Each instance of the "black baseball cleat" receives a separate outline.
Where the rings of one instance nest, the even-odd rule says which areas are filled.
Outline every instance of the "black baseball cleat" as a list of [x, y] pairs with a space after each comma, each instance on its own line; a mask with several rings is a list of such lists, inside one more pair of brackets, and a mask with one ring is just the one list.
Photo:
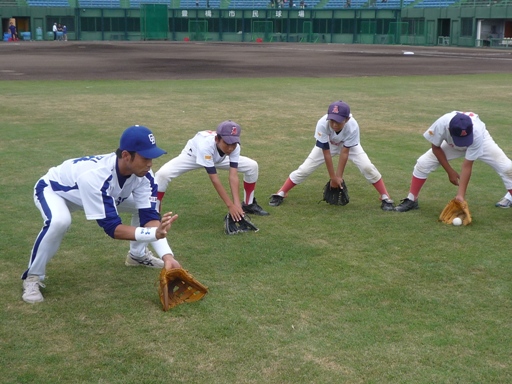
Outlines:
[[245, 213], [263, 216], [269, 215], [268, 211], [263, 210], [263, 208], [257, 204], [256, 199], [253, 199], [253, 203], [247, 205], [244, 203], [242, 204], [242, 208]]
[[410, 210], [417, 209], [419, 208], [418, 201], [414, 201], [407, 198], [404, 199], [400, 201], [402, 202], [397, 206], [396, 205], [395, 211], [401, 212], [405, 212]]
[[270, 206], [277, 206], [281, 205], [284, 199], [284, 197], [277, 194], [272, 194], [274, 195], [271, 195], [269, 203]]
[[394, 211], [395, 209], [394, 201], [390, 199], [382, 199], [381, 205], [381, 209], [384, 211]]

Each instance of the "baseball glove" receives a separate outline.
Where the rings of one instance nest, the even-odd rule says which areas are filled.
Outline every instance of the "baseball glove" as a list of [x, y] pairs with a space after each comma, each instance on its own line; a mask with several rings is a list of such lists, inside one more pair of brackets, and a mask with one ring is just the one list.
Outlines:
[[251, 222], [247, 214], [240, 221], [236, 222], [229, 213], [224, 217], [225, 229], [225, 234], [231, 235], [239, 233], [252, 231], [256, 232], [260, 230]]
[[208, 288], [195, 279], [189, 272], [181, 268], [175, 268], [168, 270], [162, 268], [159, 279], [158, 291], [163, 310], [166, 311], [182, 303], [198, 301], [204, 297], [208, 291]]
[[324, 187], [323, 192], [323, 200], [332, 205], [339, 205], [343, 206], [349, 203], [349, 196], [347, 187], [344, 180], [342, 182], [342, 188], [332, 188], [330, 185], [330, 179]]
[[445, 207], [441, 213], [439, 217], [439, 221], [441, 221], [446, 224], [452, 224], [454, 218], [459, 217], [462, 221], [462, 225], [469, 225], [472, 221], [471, 214], [468, 205], [466, 201], [462, 202], [453, 198]]

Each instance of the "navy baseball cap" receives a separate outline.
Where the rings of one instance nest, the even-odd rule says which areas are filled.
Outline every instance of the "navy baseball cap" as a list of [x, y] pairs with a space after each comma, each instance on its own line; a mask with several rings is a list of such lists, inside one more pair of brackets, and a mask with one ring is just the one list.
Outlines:
[[473, 142], [473, 124], [471, 118], [467, 115], [462, 113], [458, 113], [450, 120], [449, 127], [449, 131], [455, 145], [459, 147], [466, 147], [470, 146]]
[[156, 140], [151, 130], [144, 126], [135, 125], [126, 129], [123, 133], [120, 139], [120, 143], [119, 150], [133, 151], [146, 158], [153, 159], [167, 153], [167, 152], [156, 146]]
[[340, 123], [346, 120], [350, 115], [350, 108], [348, 104], [340, 100], [340, 101], [333, 102], [333, 103], [329, 105], [328, 109], [328, 113], [327, 120], [333, 120], [339, 123]]
[[228, 120], [219, 124], [217, 128], [216, 133], [221, 136], [224, 141], [228, 144], [233, 144], [240, 143], [241, 127], [236, 123], [230, 120]]

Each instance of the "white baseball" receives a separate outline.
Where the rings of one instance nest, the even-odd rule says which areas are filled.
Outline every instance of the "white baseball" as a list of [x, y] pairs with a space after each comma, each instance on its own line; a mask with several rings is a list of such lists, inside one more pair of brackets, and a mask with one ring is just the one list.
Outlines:
[[457, 217], [453, 219], [452, 224], [455, 226], [459, 226], [463, 223], [462, 222], [461, 218]]

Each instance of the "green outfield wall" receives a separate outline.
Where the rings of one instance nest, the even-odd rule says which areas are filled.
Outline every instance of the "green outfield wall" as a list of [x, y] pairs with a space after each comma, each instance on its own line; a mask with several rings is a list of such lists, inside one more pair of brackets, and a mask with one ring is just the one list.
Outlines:
[[140, 8], [114, 8], [39, 7], [1, 6], [0, 11], [3, 33], [7, 32], [9, 20], [15, 18], [19, 32], [30, 32], [30, 40], [53, 40], [52, 25], [56, 22], [66, 25], [68, 30], [68, 40], [95, 41], [110, 41], [161, 40], [180, 41], [185, 40], [243, 42], [270, 42], [363, 44], [444, 45], [467, 47], [484, 47], [491, 46], [506, 49], [512, 48], [512, 4], [495, 5], [491, 3], [484, 6], [455, 6], [440, 8], [416, 8], [412, 6], [394, 9], [363, 8], [357, 9], [215, 9], [208, 8], [176, 9], [160, 5], [145, 5]]

